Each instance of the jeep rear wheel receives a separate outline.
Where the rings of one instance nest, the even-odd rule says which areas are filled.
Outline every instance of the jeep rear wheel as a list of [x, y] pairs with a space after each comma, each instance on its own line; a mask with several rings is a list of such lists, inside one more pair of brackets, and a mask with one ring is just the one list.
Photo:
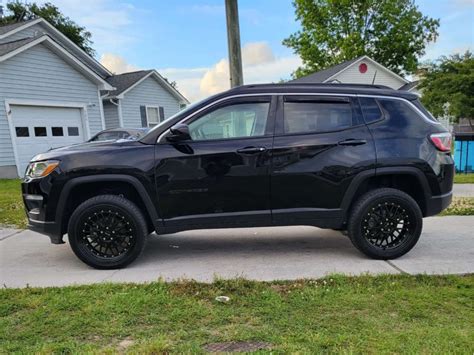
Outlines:
[[419, 239], [422, 229], [422, 214], [420, 208], [414, 199], [407, 194], [399, 190], [388, 188], [381, 188], [369, 192], [364, 195], [357, 201], [352, 210], [348, 225], [348, 230], [349, 236], [353, 244], [362, 252], [368, 256], [377, 259], [392, 259], [397, 258], [405, 254], [413, 248]]
[[76, 208], [70, 219], [68, 229], [68, 236], [71, 247], [77, 257], [90, 266], [100, 269], [112, 269], [124, 267], [136, 259], [143, 249], [147, 233], [147, 224], [141, 212], [136, 205], [121, 196], [111, 195], [100, 195], [84, 202]]

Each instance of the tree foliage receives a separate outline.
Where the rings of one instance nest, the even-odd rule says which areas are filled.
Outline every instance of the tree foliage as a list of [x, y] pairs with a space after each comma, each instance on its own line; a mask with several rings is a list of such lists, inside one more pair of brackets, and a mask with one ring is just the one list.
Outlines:
[[0, 24], [9, 24], [34, 19], [40, 17], [44, 18], [48, 22], [91, 56], [93, 56], [95, 53], [92, 47], [91, 33], [81, 26], [77, 24], [68, 17], [62, 14], [57, 6], [50, 3], [39, 5], [35, 3], [25, 3], [17, 1], [7, 3], [8, 14], [4, 17], [0, 19]]
[[428, 64], [425, 72], [422, 77], [419, 87], [422, 93], [422, 101], [426, 108], [432, 112], [435, 116], [443, 116], [445, 113], [446, 104], [449, 103], [447, 110], [449, 115], [453, 117], [455, 122], [462, 118], [467, 118], [471, 123], [474, 119], [474, 55], [469, 51], [462, 55], [458, 54], [447, 57], [443, 56], [436, 61]]
[[416, 70], [418, 63], [417, 58], [424, 54], [426, 45], [430, 42], [435, 41], [438, 35], [439, 20], [430, 18], [422, 14], [412, 0], [294, 0], [297, 20], [301, 22], [301, 30], [284, 39], [283, 44], [293, 49], [302, 58], [303, 64], [293, 75], [297, 78], [362, 55], [368, 55], [397, 74], [411, 73]]

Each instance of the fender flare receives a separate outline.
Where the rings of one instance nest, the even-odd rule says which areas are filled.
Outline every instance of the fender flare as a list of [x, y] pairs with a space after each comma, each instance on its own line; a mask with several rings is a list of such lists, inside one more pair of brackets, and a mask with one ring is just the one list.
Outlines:
[[429, 186], [427, 178], [421, 170], [415, 167], [391, 166], [393, 167], [388, 167], [366, 170], [356, 175], [351, 182], [345, 194], [340, 208], [347, 213], [350, 207], [353, 202], [353, 198], [356, 192], [363, 182], [372, 177], [388, 175], [410, 175], [415, 176], [422, 187], [425, 205], [431, 196], [431, 190]]
[[158, 231], [160, 219], [158, 213], [154, 204], [142, 183], [135, 177], [129, 175], [119, 174], [100, 174], [96, 175], [86, 176], [74, 178], [66, 182], [61, 192], [56, 212], [56, 224], [57, 222], [62, 230], [63, 216], [68, 198], [72, 189], [80, 185], [96, 182], [124, 182], [134, 186], [146, 209], [146, 212], [150, 218], [155, 229]]

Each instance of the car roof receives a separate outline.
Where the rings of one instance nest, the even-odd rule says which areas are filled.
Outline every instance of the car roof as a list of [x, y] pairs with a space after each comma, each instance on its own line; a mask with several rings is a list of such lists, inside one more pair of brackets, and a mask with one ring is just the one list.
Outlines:
[[380, 85], [352, 84], [328, 83], [315, 84], [301, 83], [280, 83], [276, 84], [255, 84], [236, 87], [225, 92], [227, 94], [242, 94], [271, 93], [277, 94], [292, 93], [323, 93], [346, 94], [374, 95], [400, 97], [411, 100], [415, 100], [419, 97], [416, 94], [392, 89], [386, 86]]

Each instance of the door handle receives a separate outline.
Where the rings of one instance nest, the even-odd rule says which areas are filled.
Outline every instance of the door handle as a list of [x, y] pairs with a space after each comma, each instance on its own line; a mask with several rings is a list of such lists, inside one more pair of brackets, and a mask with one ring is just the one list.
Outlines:
[[367, 143], [367, 141], [363, 139], [349, 139], [345, 140], [338, 142], [338, 145], [349, 146], [353, 146], [362, 145]]
[[242, 154], [257, 154], [266, 151], [266, 148], [264, 147], [255, 147], [251, 146], [253, 147], [247, 147], [241, 148], [237, 150], [237, 153]]

